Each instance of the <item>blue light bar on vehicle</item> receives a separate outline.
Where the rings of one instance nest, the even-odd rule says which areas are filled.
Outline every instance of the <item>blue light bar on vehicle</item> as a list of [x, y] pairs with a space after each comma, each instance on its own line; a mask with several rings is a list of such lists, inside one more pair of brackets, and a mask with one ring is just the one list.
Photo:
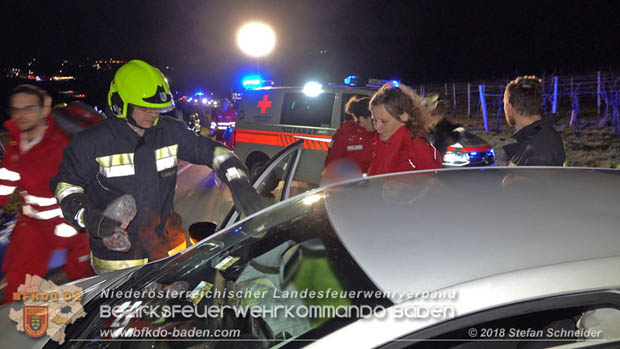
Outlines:
[[398, 88], [400, 85], [400, 81], [398, 80], [394, 80], [378, 79], [372, 78], [368, 80], [368, 84], [370, 85], [377, 86], [381, 86], [387, 83], [391, 83], [394, 87]]
[[262, 79], [261, 76], [255, 75], [250, 75], [252, 76], [247, 76], [242, 79], [242, 84], [245, 89], [250, 89], [254, 88], [261, 87], [262, 83]]
[[360, 85], [360, 77], [356, 75], [350, 75], [345, 78], [344, 81], [345, 84], [351, 86], [356, 86]]

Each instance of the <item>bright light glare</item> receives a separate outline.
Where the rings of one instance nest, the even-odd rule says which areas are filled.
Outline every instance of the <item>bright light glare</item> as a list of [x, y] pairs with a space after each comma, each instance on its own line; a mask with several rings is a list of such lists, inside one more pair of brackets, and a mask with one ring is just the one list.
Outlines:
[[443, 164], [445, 165], [460, 166], [464, 166], [470, 163], [470, 158], [469, 154], [465, 152], [455, 151], [447, 151], [443, 157]]
[[274, 31], [266, 24], [258, 22], [252, 22], [244, 25], [237, 33], [237, 44], [243, 52], [253, 57], [260, 57], [269, 54], [275, 46], [276, 37]]
[[207, 104], [207, 100], [208, 102], [207, 98], [203, 98], [202, 100], [202, 104]]
[[319, 95], [323, 92], [322, 87], [323, 86], [319, 83], [314, 81], [310, 81], [304, 85], [302, 92], [308, 96], [313, 97], [315, 97]]
[[321, 195], [319, 194], [313, 194], [303, 199], [303, 201], [302, 201], [304, 204], [309, 206], [318, 201], [321, 199]]

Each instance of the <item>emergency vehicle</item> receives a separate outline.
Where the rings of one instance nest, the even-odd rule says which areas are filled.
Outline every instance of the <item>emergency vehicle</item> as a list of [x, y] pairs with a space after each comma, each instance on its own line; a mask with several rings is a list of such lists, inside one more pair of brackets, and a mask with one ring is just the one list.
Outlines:
[[[234, 152], [249, 169], [252, 177], [256, 178], [268, 160], [285, 147], [300, 139], [304, 140], [302, 157], [298, 165], [295, 180], [319, 185], [323, 165], [332, 136], [344, 121], [350, 118], [344, 111], [347, 101], [352, 97], [371, 97], [381, 85], [331, 84], [325, 86], [315, 83], [309, 83], [302, 87], [260, 87], [246, 91], [239, 104], [236, 123]], [[443, 167], [483, 166], [495, 164], [494, 150], [485, 140], [465, 130], [459, 142], [447, 148], [443, 158]]]

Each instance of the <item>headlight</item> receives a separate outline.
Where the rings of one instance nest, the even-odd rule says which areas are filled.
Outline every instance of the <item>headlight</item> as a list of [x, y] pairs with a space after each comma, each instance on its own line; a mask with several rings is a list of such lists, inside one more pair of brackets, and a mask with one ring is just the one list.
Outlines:
[[450, 166], [465, 166], [469, 164], [470, 162], [470, 157], [468, 153], [464, 153], [459, 151], [447, 151], [443, 157], [443, 165]]

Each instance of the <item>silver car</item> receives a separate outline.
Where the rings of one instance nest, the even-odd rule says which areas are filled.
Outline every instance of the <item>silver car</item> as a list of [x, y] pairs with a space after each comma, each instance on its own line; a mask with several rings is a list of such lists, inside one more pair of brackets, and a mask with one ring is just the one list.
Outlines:
[[[565, 168], [467, 168], [412, 172], [349, 180], [291, 197], [294, 192], [293, 176], [302, 150], [298, 141], [272, 159], [255, 185], [260, 190], [262, 181], [279, 168], [285, 175], [271, 196], [279, 202], [241, 221], [233, 210], [219, 231], [195, 246], [172, 257], [131, 269], [78, 282], [87, 292], [82, 302], [87, 315], [66, 329], [66, 347], [211, 348], [232, 347], [419, 348], [540, 348], [619, 347], [620, 305], [620, 172], [612, 170]], [[5, 306], [0, 317], [2, 347], [53, 347], [57, 344], [45, 338], [36, 340], [16, 331]], [[145, 292], [137, 296], [115, 298], [113, 291], [188, 291], [177, 297], [161, 297]], [[159, 311], [176, 306], [194, 309], [186, 314]], [[197, 222], [190, 231], [209, 230], [209, 222]], [[143, 329], [161, 329], [158, 337]], [[121, 309], [114, 316], [109, 315], [109, 309]]]

